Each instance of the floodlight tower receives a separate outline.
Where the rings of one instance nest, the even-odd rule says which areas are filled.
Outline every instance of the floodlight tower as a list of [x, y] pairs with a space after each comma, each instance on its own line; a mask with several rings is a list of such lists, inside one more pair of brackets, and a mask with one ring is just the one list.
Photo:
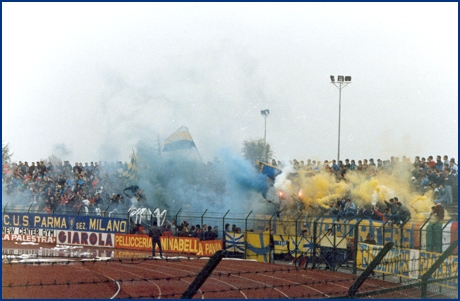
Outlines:
[[348, 76], [338, 75], [337, 80], [336, 82], [335, 79], [333, 75], [331, 75], [330, 78], [331, 79], [331, 83], [335, 85], [339, 90], [339, 112], [338, 133], [338, 149], [337, 160], [337, 164], [339, 163], [340, 155], [340, 135], [341, 115], [341, 94], [342, 88], [346, 87], [349, 84], [351, 84], [351, 76]]
[[261, 115], [264, 117], [265, 121], [264, 139], [264, 145], [265, 161], [269, 162], [268, 161], [267, 154], [267, 150], [266, 133], [266, 127], [267, 123], [266, 122], [267, 118], [270, 113], [268, 109], [264, 109], [266, 110], [261, 110]]

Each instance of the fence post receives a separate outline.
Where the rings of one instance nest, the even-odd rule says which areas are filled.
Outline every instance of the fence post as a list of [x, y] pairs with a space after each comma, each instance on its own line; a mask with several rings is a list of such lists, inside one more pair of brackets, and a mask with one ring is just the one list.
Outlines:
[[201, 224], [202, 226], [204, 224], [203, 220], [204, 222], [204, 216], [208, 210], [207, 208], [202, 215], [201, 218]]
[[252, 212], [252, 209], [247, 216], [245, 220], [245, 231], [247, 231], [247, 221]]
[[439, 267], [444, 261], [454, 250], [458, 245], [458, 240], [457, 240], [453, 242], [452, 242], [445, 252], [441, 254], [438, 258], [431, 266], [426, 273], [422, 275], [421, 280], [422, 285], [421, 286], [421, 298], [426, 300], [427, 296], [427, 282], [432, 275]]
[[[420, 228], [420, 250], [422, 250], [422, 232], [425, 225], [430, 221], [431, 217], [429, 217], [422, 225]], [[426, 250], [426, 245], [425, 248]]]
[[270, 233], [272, 229], [272, 220], [274, 217], [276, 213], [276, 211], [271, 217], [269, 221], [269, 229]]
[[226, 234], [225, 225], [225, 218], [227, 214], [228, 214], [230, 210], [228, 210], [225, 214], [222, 219], [223, 219], [222, 224], [222, 243], [224, 250], [226, 249], [226, 245], [225, 241], [226, 237], [225, 232]]
[[[400, 237], [399, 248], [403, 248], [403, 240], [404, 226], [408, 223], [411, 218], [410, 216], [409, 218], [408, 218], [401, 224], [400, 225]], [[402, 282], [402, 278], [400, 275], [399, 280], [400, 285]]]
[[349, 289], [348, 292], [348, 297], [351, 298], [355, 295], [359, 288], [364, 282], [366, 280], [373, 270], [381, 261], [384, 257], [391, 249], [394, 245], [393, 241], [388, 243], [383, 247], [383, 248], [377, 255], [363, 272], [356, 280]]
[[178, 224], [178, 216], [182, 209], [183, 208], [180, 208], [175, 217], [176, 225]]
[[313, 223], [313, 234], [312, 239], [314, 243], [313, 244], [312, 269], [314, 269], [316, 264], [316, 260], [317, 254], [316, 252], [318, 240], [317, 239], [317, 224], [320, 217], [319, 217], [315, 219]]
[[[302, 214], [301, 212], [295, 222], [295, 242], [297, 246], [299, 242], [298, 241], [298, 222], [299, 218], [303, 215]], [[298, 249], [296, 246], [295, 254], [295, 258], [297, 258], [297, 249]], [[289, 242], [288, 243], [289, 245]]]
[[356, 261], [357, 255], [359, 231], [359, 225], [362, 220], [362, 218], [355, 224], [354, 233], [353, 252], [353, 268], [352, 272], [355, 276], [357, 272], [357, 265]]
[[207, 263], [194, 280], [190, 285], [186, 291], [182, 294], [181, 299], [191, 299], [195, 295], [198, 290], [211, 274], [212, 272], [217, 266], [220, 262], [224, 256], [226, 252], [225, 250], [220, 250], [213, 254]]

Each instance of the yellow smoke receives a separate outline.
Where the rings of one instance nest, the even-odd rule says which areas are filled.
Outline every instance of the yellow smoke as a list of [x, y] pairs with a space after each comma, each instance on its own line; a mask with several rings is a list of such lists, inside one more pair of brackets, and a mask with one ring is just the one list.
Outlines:
[[[292, 177], [286, 176], [282, 177], [278, 176], [276, 182], [278, 187], [282, 188], [286, 195], [291, 194], [297, 196], [303, 203], [307, 211], [319, 208], [329, 208], [330, 202], [334, 201], [338, 198], [349, 196], [355, 202], [357, 206], [363, 206], [377, 203], [385, 206], [383, 201], [391, 198], [396, 197], [411, 210], [412, 215], [412, 219], [423, 218], [428, 216], [434, 203], [433, 193], [431, 191], [421, 195], [411, 187], [411, 176], [410, 171], [411, 167], [400, 166], [400, 168], [394, 170], [391, 174], [380, 171], [377, 173], [367, 174], [354, 171], [348, 171], [345, 176], [346, 180], [337, 181], [335, 176], [323, 170], [313, 175], [303, 171], [299, 171], [296, 177]], [[301, 195], [298, 191], [302, 191]]]

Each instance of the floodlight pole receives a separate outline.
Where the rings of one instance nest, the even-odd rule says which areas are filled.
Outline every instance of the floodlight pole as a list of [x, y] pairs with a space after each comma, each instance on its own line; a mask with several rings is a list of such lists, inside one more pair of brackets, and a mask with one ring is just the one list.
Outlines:
[[334, 80], [334, 76], [330, 75], [331, 81], [331, 83], [339, 89], [339, 110], [338, 131], [338, 147], [337, 160], [337, 164], [339, 163], [340, 157], [340, 142], [341, 122], [341, 94], [342, 88], [346, 87], [347, 85], [351, 83], [351, 76], [346, 76], [344, 82], [344, 76], [339, 75], [337, 81]]
[[268, 162], [267, 153], [267, 145], [266, 138], [267, 118], [269, 114], [269, 110], [268, 109], [260, 111], [263, 117], [264, 115], [265, 122], [264, 139], [264, 149], [265, 161]]

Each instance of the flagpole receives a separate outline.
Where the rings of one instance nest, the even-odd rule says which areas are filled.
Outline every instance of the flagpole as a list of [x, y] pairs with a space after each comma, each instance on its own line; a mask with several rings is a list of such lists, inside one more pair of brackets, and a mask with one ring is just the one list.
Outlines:
[[198, 150], [195, 144], [195, 148], [199, 156], [201, 161], [203, 164], [204, 165], [205, 165]]

